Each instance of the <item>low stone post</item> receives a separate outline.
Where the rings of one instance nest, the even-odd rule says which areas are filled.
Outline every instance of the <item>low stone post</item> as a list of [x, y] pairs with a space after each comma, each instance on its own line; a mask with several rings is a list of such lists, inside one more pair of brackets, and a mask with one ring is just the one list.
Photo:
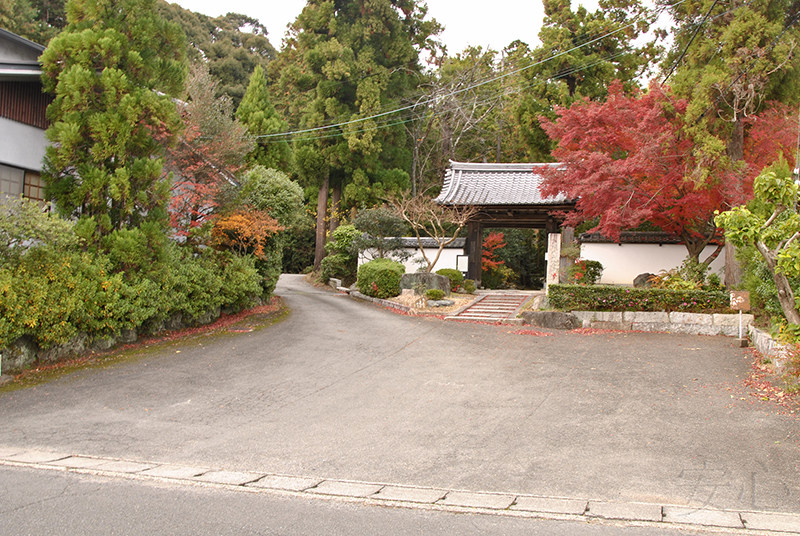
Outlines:
[[559, 282], [561, 243], [561, 233], [548, 233], [548, 246], [546, 264], [546, 288], [551, 284], [558, 284]]

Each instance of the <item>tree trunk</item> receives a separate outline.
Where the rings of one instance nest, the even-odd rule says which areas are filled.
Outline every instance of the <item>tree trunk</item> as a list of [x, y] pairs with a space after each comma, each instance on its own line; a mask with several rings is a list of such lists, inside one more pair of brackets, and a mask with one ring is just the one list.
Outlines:
[[329, 230], [332, 235], [340, 223], [340, 209], [342, 192], [342, 188], [341, 184], [336, 184], [332, 186], [331, 193], [331, 197], [332, 203]]
[[771, 273], [777, 289], [778, 299], [785, 317], [789, 323], [796, 324], [800, 324], [800, 312], [798, 312], [793, 292], [787, 278], [784, 274], [777, 271], [777, 262], [775, 257], [771, 251], [762, 243], [756, 241], [756, 247], [764, 258]]
[[319, 271], [321, 266], [321, 262], [325, 255], [326, 231], [326, 223], [329, 183], [329, 172], [326, 171], [324, 179], [319, 191], [318, 198], [316, 225], [316, 240], [315, 251], [314, 270]]
[[702, 263], [708, 268], [713, 261], [717, 258], [724, 248], [724, 244], [719, 244], [713, 253], [711, 253]]
[[[739, 117], [734, 124], [734, 128], [728, 141], [727, 146], [727, 153], [733, 162], [743, 160], [744, 130], [744, 123]], [[726, 246], [725, 267], [725, 286], [731, 286], [741, 284], [742, 269], [734, 254], [735, 252], [733, 245]], [[736, 189], [739, 195], [743, 194], [744, 188], [740, 181]]]
[[742, 274], [742, 269], [735, 257], [736, 248], [728, 241], [725, 242], [725, 274], [724, 283], [726, 287], [734, 287], [741, 284]]
[[417, 196], [417, 189], [419, 158], [419, 140], [415, 138], [413, 144], [412, 156], [411, 177], [411, 192], [412, 196]]
[[735, 162], [743, 160], [744, 130], [744, 125], [741, 118], [737, 118], [727, 144], [727, 153], [730, 159]]

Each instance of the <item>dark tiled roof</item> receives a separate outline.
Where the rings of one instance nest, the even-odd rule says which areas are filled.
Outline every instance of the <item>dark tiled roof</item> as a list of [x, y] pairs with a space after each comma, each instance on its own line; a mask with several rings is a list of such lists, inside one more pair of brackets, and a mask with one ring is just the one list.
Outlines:
[[[418, 248], [419, 245], [416, 237], [403, 237], [402, 239], [403, 246], [407, 248]], [[424, 237], [421, 240], [423, 248], [438, 248], [439, 245], [434, 238]], [[458, 248], [464, 248], [466, 242], [466, 238], [456, 238], [453, 242], [445, 247], [445, 249]]]
[[[591, 233], [582, 233], [579, 238], [579, 242], [584, 243], [625, 243], [630, 244], [634, 243], [649, 244], [683, 244], [682, 240], [676, 235], [663, 232], [624, 231], [620, 233], [620, 237], [618, 241], [613, 240], [603, 236], [599, 232]], [[713, 239], [709, 244], [716, 245], [721, 244], [721, 237]]]
[[450, 161], [450, 167], [446, 172], [442, 192], [436, 200], [439, 203], [451, 205], [546, 205], [561, 204], [569, 202], [566, 196], [546, 197], [541, 196], [540, 188], [543, 178], [540, 173], [543, 168], [561, 165], [558, 164], [510, 163], [506, 164], [486, 163], [464, 163]]

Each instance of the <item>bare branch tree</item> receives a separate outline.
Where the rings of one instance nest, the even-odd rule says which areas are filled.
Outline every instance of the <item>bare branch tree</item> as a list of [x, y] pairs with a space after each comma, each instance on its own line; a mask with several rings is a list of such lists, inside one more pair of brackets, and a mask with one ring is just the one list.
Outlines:
[[[473, 206], [447, 206], [436, 203], [433, 199], [423, 196], [414, 196], [404, 195], [390, 200], [392, 206], [398, 214], [414, 231], [420, 251], [427, 265], [425, 271], [430, 273], [438, 261], [445, 247], [455, 241], [461, 231], [479, 210]], [[438, 246], [437, 252], [433, 258], [429, 258], [423, 246], [423, 238], [432, 238]]]

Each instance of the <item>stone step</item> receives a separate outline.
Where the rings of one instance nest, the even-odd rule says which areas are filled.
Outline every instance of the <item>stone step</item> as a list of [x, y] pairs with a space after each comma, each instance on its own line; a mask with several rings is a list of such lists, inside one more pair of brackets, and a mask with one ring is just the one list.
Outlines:
[[475, 310], [473, 311], [469, 311], [462, 314], [470, 315], [493, 316], [505, 318], [513, 314], [513, 311], [500, 312], [494, 311], [485, 311]]
[[476, 304], [455, 316], [446, 318], [478, 321], [497, 322], [506, 320], [530, 297], [526, 295], [512, 294], [498, 294], [496, 295], [488, 295]]
[[446, 317], [445, 320], [470, 320], [477, 321], [498, 322], [506, 319], [492, 316], [467, 316], [460, 315], [456, 316]]

